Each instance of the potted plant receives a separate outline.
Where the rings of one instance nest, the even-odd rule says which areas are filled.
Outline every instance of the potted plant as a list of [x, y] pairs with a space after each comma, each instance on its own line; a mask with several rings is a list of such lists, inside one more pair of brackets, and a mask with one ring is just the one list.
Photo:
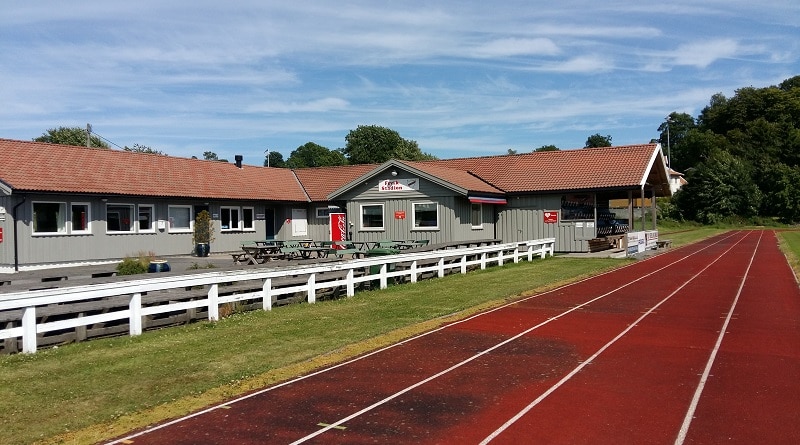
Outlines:
[[197, 214], [195, 221], [192, 241], [195, 246], [195, 252], [198, 257], [204, 257], [208, 256], [210, 249], [210, 244], [214, 239], [213, 235], [214, 233], [213, 222], [210, 214], [206, 209]]

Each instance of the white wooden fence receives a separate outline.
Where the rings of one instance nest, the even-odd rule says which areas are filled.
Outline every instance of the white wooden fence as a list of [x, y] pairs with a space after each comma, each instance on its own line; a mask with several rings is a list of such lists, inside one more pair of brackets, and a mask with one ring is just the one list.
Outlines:
[[[353, 296], [358, 283], [379, 281], [380, 288], [386, 288], [390, 278], [399, 277], [415, 283], [422, 273], [442, 277], [447, 273], [466, 273], [469, 268], [479, 267], [483, 269], [492, 264], [501, 266], [507, 262], [518, 262], [523, 259], [530, 261], [536, 256], [542, 258], [553, 255], [555, 238], [468, 248], [406, 253], [276, 270], [262, 269], [212, 272], [180, 276], [159, 277], [128, 281], [0, 294], [0, 311], [16, 311], [20, 313], [18, 322], [9, 324], [16, 326], [0, 329], [0, 340], [22, 337], [22, 353], [34, 353], [37, 349], [37, 335], [62, 330], [127, 319], [130, 335], [140, 335], [143, 331], [143, 317], [193, 309], [207, 309], [209, 321], [219, 320], [219, 305], [246, 300], [260, 300], [263, 310], [270, 310], [279, 295], [306, 292], [308, 303], [315, 303], [318, 289], [341, 286], [345, 288], [347, 297]], [[98, 314], [51, 321], [46, 321], [46, 317], [37, 317], [37, 309], [56, 304], [87, 302], [111, 297], [127, 297], [127, 308]], [[149, 305], [143, 304], [143, 293], [193, 287], [207, 287], [207, 293], [203, 298], [186, 301], [171, 301], [166, 304]], [[260, 290], [220, 296], [219, 285], [261, 279], [263, 284]], [[305, 278], [302, 284], [275, 288], [272, 282], [288, 276]], [[372, 273], [361, 275], [366, 269]], [[332, 280], [326, 279], [332, 276], [338, 277]]]

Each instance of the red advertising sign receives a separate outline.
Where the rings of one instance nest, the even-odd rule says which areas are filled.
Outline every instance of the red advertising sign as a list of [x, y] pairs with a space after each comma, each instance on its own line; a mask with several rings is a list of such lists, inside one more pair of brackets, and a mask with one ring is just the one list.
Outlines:
[[401, 219], [401, 220], [406, 218], [406, 212], [404, 211], [395, 211], [394, 213], [395, 219]]
[[558, 212], [556, 211], [544, 211], [543, 213], [543, 217], [544, 223], [549, 224], [553, 224], [558, 223]]
[[[347, 227], [346, 214], [342, 213], [329, 213], [330, 231], [330, 241], [347, 241]], [[341, 248], [344, 246], [336, 246], [335, 244], [334, 248]]]
[[3, 229], [4, 228], [0, 227], [0, 243], [4, 242], [3, 241]]

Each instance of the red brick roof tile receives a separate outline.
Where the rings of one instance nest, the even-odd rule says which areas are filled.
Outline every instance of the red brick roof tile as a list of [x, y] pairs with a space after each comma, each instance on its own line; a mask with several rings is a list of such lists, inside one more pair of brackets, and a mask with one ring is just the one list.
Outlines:
[[30, 191], [150, 196], [256, 200], [307, 201], [305, 193], [291, 170], [244, 165], [241, 169], [227, 162], [210, 161], [98, 148], [92, 148], [0, 139], [0, 179], [14, 189]]

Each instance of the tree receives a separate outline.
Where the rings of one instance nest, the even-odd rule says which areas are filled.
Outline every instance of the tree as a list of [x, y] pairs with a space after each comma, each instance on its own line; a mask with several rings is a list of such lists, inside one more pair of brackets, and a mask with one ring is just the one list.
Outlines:
[[205, 151], [203, 154], [203, 158], [204, 160], [208, 160], [224, 162], [230, 162], [226, 159], [223, 159], [219, 158], [217, 154], [215, 152], [209, 151]]
[[762, 196], [760, 191], [752, 179], [749, 165], [724, 150], [716, 150], [709, 159], [698, 164], [687, 176], [688, 183], [674, 196], [674, 201], [680, 212], [686, 218], [706, 224], [713, 224], [734, 216], [749, 218], [757, 215]]
[[133, 152], [154, 154], [165, 155], [162, 151], [156, 150], [148, 146], [141, 145], [134, 143], [132, 147], [125, 146], [122, 150]]
[[283, 156], [280, 152], [274, 151], [269, 151], [264, 161], [264, 166], [267, 167], [267, 166], [271, 167], [282, 168], [286, 167], [286, 163], [283, 158]]
[[[79, 146], [87, 146], [87, 129], [79, 127], [65, 127], [61, 127], [49, 129], [44, 133], [32, 141], [57, 144]], [[90, 145], [93, 147], [110, 148], [108, 144], [98, 137], [94, 136], [90, 136]]]
[[598, 133], [589, 136], [585, 144], [585, 148], [608, 147], [612, 146], [612, 137], [609, 135], [603, 136]]
[[672, 112], [665, 121], [657, 128], [661, 135], [657, 141], [661, 144], [663, 152], [669, 157], [669, 164], [671, 168], [680, 171], [693, 165], [686, 162], [681, 162], [677, 160], [684, 157], [689, 158], [688, 154], [683, 153], [686, 149], [684, 146], [684, 141], [689, 131], [693, 130], [697, 127], [694, 119], [690, 114], [682, 113]]
[[293, 150], [286, 162], [286, 166], [290, 168], [299, 168], [314, 167], [331, 166], [346, 165], [347, 161], [344, 156], [340, 151], [332, 151], [327, 148], [313, 142], [309, 142]]
[[533, 152], [557, 151], [561, 149], [554, 145], [544, 145], [540, 147], [533, 150]]
[[345, 137], [346, 145], [341, 151], [346, 157], [349, 164], [364, 164], [383, 163], [390, 159], [409, 160], [421, 160], [436, 159], [435, 157], [421, 151], [416, 141], [403, 139], [396, 131], [383, 127], [371, 125], [369, 126], [359, 126]]
[[517, 154], [517, 150], [512, 149], [508, 149], [507, 151], [507, 155], [513, 155]]

